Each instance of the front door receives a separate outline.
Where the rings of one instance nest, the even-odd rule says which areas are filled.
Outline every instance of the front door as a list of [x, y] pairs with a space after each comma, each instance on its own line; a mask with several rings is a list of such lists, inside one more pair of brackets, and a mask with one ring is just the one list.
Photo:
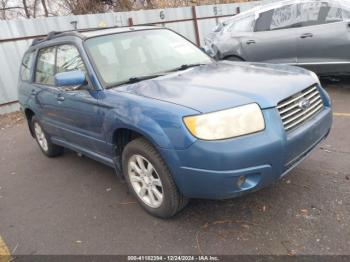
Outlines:
[[[86, 85], [76, 90], [70, 88], [58, 87], [59, 91], [59, 98], [61, 106], [60, 113], [62, 116], [62, 120], [63, 136], [66, 141], [76, 147], [81, 147], [86, 150], [92, 151], [99, 154], [105, 155], [107, 149], [103, 130], [103, 116], [100, 109], [98, 101], [98, 93], [89, 82]], [[75, 70], [80, 70], [86, 73], [86, 69], [82, 59], [76, 47], [72, 45], [61, 45], [57, 47], [57, 61], [56, 65], [57, 69], [57, 73], [60, 73]]]

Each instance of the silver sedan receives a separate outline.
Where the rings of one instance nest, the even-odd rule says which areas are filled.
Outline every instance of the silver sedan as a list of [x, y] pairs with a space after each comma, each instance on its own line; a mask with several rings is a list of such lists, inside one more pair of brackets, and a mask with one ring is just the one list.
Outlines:
[[212, 56], [219, 59], [287, 64], [301, 66], [311, 70], [321, 75], [339, 75], [350, 74], [350, 0], [288, 0], [260, 6], [238, 15], [218, 25], [205, 39], [204, 49]]

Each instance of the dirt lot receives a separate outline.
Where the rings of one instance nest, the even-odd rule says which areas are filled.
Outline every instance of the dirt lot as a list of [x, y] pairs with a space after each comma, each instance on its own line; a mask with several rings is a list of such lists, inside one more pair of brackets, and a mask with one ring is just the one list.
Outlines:
[[35, 142], [30, 136], [25, 123], [18, 115], [0, 119], [0, 239], [3, 238], [11, 252], [15, 254], [281, 254], [350, 254], [350, 83], [345, 81], [335, 84], [326, 84], [334, 104], [334, 127], [328, 140], [315, 150], [312, 155], [288, 176], [271, 187], [241, 198], [224, 201], [215, 201], [193, 200], [185, 210], [171, 220], [162, 220], [151, 217], [142, 210], [128, 193], [125, 184], [114, 175], [113, 170], [101, 164], [70, 152], [59, 158], [49, 159], [43, 156]]

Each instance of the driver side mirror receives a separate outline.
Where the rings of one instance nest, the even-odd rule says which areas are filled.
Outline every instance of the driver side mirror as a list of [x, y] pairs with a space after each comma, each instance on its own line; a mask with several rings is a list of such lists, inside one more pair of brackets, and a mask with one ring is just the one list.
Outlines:
[[80, 70], [74, 70], [76, 71], [71, 71], [59, 73], [58, 72], [55, 76], [55, 82], [56, 86], [61, 87], [69, 87], [73, 90], [78, 90], [79, 88], [87, 83], [85, 74]]

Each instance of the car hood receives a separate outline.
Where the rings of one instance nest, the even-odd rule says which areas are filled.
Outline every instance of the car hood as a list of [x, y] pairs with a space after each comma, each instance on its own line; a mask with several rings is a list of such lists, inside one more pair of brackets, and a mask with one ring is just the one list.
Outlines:
[[262, 109], [274, 107], [282, 100], [310, 86], [315, 83], [315, 79], [311, 76], [309, 71], [296, 67], [281, 65], [271, 65], [256, 63], [251, 63], [223, 61], [220, 62], [204, 65], [173, 73], [160, 77], [129, 85], [120, 86], [114, 89], [116, 91], [128, 92], [133, 94], [164, 101], [180, 105], [194, 109], [200, 112], [211, 112], [234, 107], [250, 103], [258, 103]]

